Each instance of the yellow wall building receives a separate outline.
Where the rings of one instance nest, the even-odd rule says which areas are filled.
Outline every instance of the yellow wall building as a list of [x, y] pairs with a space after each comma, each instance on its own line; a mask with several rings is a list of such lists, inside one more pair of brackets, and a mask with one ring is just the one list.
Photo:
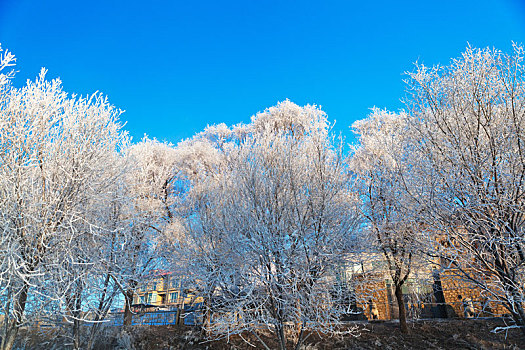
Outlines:
[[171, 273], [167, 272], [159, 272], [157, 271], [152, 279], [147, 283], [140, 285], [135, 292], [133, 303], [133, 308], [151, 309], [158, 310], [162, 309], [166, 310], [191, 306], [202, 302], [203, 298], [194, 294], [191, 290], [182, 288], [182, 280]]

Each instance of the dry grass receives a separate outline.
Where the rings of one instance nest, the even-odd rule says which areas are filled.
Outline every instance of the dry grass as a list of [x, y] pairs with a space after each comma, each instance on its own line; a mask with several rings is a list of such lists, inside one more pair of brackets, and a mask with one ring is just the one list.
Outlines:
[[[384, 349], [388, 350], [407, 349], [423, 350], [436, 349], [525, 349], [525, 338], [519, 330], [513, 329], [506, 333], [493, 334], [491, 330], [504, 324], [501, 320], [439, 320], [419, 321], [410, 324], [410, 334], [400, 334], [396, 322], [381, 322], [363, 323], [364, 329], [359, 337], [346, 336], [342, 338], [313, 335], [309, 338], [304, 348], [308, 350], [351, 349]], [[126, 329], [122, 329], [118, 327], [108, 327], [102, 334], [97, 343], [96, 350], [108, 349], [163, 350], [167, 349], [174, 350], [190, 349], [205, 350], [220, 350], [224, 349], [251, 350], [256, 348], [247, 344], [239, 336], [233, 337], [228, 341], [222, 340], [207, 342], [203, 342], [200, 332], [196, 328], [167, 326], [143, 326]], [[66, 347], [66, 338], [57, 337], [56, 333], [38, 334], [24, 332], [24, 349], [61, 349]], [[244, 335], [244, 337], [260, 348], [253, 336]]]

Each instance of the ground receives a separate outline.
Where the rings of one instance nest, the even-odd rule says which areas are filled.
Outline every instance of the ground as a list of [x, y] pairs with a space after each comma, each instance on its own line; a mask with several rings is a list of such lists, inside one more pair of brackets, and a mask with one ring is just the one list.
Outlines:
[[[360, 350], [369, 349], [384, 349], [388, 350], [409, 349], [421, 350], [436, 349], [525, 349], [525, 337], [520, 330], [512, 329], [507, 332], [497, 333], [492, 332], [496, 327], [505, 325], [501, 319], [493, 319], [457, 320], [422, 320], [410, 323], [410, 334], [401, 334], [395, 322], [384, 322], [360, 323], [361, 329], [361, 335], [357, 337], [347, 336], [341, 338], [313, 336], [308, 340], [304, 350], [352, 349]], [[108, 327], [106, 333], [96, 346], [96, 350], [114, 349], [155, 350], [187, 350], [191, 349], [200, 350], [250, 350], [262, 348], [252, 337], [245, 335], [256, 347], [251, 346], [242, 341], [239, 337], [232, 337], [229, 341], [223, 340], [203, 342], [200, 331], [194, 328], [169, 326], [135, 326], [128, 329], [122, 329], [118, 327]], [[37, 338], [32, 333], [31, 340], [27, 339], [20, 349], [59, 349], [64, 348], [64, 343], [56, 344], [57, 337], [48, 337], [44, 340], [40, 334]], [[275, 343], [269, 346], [274, 348]]]
[[[400, 333], [396, 322], [378, 322], [363, 324], [365, 328], [358, 337], [347, 336], [341, 339], [326, 337], [312, 337], [307, 343], [306, 350], [343, 349], [416, 349], [525, 349], [525, 336], [518, 330], [514, 329], [505, 334], [504, 332], [496, 334], [490, 331], [496, 327], [504, 325], [501, 320], [430, 320], [410, 323], [410, 333], [405, 335]], [[170, 327], [149, 327], [134, 341], [135, 349], [211, 349], [215, 350], [224, 349], [255, 349], [238, 338], [230, 339], [229, 343], [224, 340], [214, 342], [199, 344], [196, 333], [189, 330], [174, 329]]]

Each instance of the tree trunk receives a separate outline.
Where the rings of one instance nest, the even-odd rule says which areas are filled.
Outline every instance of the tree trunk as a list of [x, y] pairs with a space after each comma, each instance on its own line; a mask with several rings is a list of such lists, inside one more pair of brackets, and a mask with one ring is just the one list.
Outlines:
[[125, 291], [125, 305], [124, 314], [123, 325], [126, 326], [131, 326], [132, 324], [132, 315], [131, 306], [133, 298], [133, 290], [129, 289]]
[[[207, 297], [205, 302], [204, 317], [203, 321], [202, 330], [203, 335], [207, 334], [211, 329], [212, 310], [211, 309], [211, 298]], [[208, 294], [211, 295], [213, 294]]]
[[511, 305], [513, 306], [515, 311], [511, 311], [511, 313], [512, 317], [515, 322], [520, 328], [524, 336], [525, 336], [525, 322], [524, 324], [525, 318], [525, 313], [523, 308], [521, 302], [518, 302], [512, 301]]
[[[522, 320], [517, 319], [516, 317], [513, 317], [514, 320], [517, 324], [522, 332], [523, 336], [525, 336], [525, 327], [521, 321]], [[512, 315], [514, 316], [514, 314]]]
[[80, 344], [80, 322], [78, 319], [74, 319], [73, 322], [73, 348], [76, 350], [77, 350], [81, 349]]
[[277, 328], [279, 341], [280, 347], [281, 350], [286, 350], [286, 340], [285, 333], [284, 324], [281, 323]]
[[525, 312], [521, 301], [522, 299], [522, 295], [515, 286], [517, 284], [511, 275], [505, 263], [499, 254], [496, 254], [496, 265], [498, 272], [498, 277], [501, 282], [505, 288], [505, 301], [511, 307], [508, 307], [510, 313], [517, 326], [519, 326], [523, 334], [525, 335]]
[[304, 333], [305, 335], [304, 328], [305, 324], [304, 321], [300, 328], [300, 331], [297, 342], [294, 348], [294, 350], [299, 350], [308, 336], [305, 337]]
[[81, 297], [81, 287], [77, 287], [77, 291], [75, 297], [75, 308], [73, 313], [74, 317], [73, 334], [74, 342], [74, 346], [75, 350], [81, 348], [80, 337], [80, 329]]
[[2, 350], [11, 350], [13, 346], [18, 333], [18, 327], [15, 320], [13, 320], [12, 322], [11, 320], [7, 333], [6, 332], [5, 337], [2, 341]]
[[71, 331], [73, 343], [73, 349], [80, 349], [80, 322], [81, 296], [81, 288], [78, 284], [75, 288], [74, 292], [70, 290], [69, 294], [66, 298], [66, 318], [67, 322], [72, 322], [72, 327]]
[[29, 287], [27, 283], [24, 283], [19, 295], [13, 306], [13, 312], [14, 314], [13, 319], [7, 329], [4, 340], [3, 338], [1, 350], [11, 350], [17, 337], [19, 328], [22, 322], [22, 317], [25, 310]]
[[98, 323], [101, 319], [105, 319], [108, 309], [113, 299], [113, 292], [110, 296], [106, 302], [106, 296], [109, 283], [110, 279], [110, 274], [108, 273], [105, 280], [103, 292], [99, 299], [99, 303], [94, 320], [95, 321], [91, 328], [90, 334], [88, 338], [86, 349], [88, 350], [92, 350], [94, 346], [94, 342], [97, 334], [100, 329], [100, 323]]
[[406, 312], [401, 285], [396, 284], [395, 287], [395, 294], [399, 310], [399, 317], [400, 329], [402, 333], [408, 333], [408, 329], [406, 317]]

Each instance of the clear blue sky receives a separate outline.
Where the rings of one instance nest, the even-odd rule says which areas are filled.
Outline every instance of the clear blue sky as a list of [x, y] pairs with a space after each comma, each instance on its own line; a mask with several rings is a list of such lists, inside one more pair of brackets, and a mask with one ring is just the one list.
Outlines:
[[0, 0], [0, 42], [18, 57], [17, 85], [35, 77], [42, 65], [49, 69], [49, 78], [60, 77], [67, 91], [85, 94], [98, 90], [108, 95], [111, 102], [126, 111], [122, 117], [135, 141], [145, 134], [175, 143], [203, 129], [207, 124], [248, 122], [251, 115], [286, 98], [299, 104], [314, 103], [322, 106], [332, 120], [337, 120], [337, 129], [350, 137], [348, 127], [354, 120], [364, 118], [372, 105], [396, 110], [401, 107], [400, 98], [404, 96], [403, 72], [412, 69], [415, 60], [429, 64], [444, 63], [459, 55], [469, 42], [474, 46], [493, 46], [509, 52], [512, 41], [525, 43], [525, 5], [518, 0], [478, 1], [447, 0], [435, 1], [266, 1], [262, 0], [226, 1], [54, 1]]

